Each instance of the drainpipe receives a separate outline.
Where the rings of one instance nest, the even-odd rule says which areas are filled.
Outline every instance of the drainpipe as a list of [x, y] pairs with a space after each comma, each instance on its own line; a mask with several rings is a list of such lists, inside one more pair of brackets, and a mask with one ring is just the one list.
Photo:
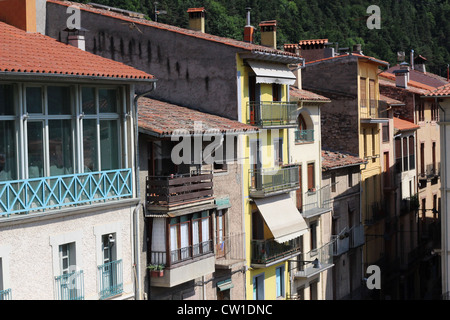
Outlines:
[[135, 156], [135, 170], [136, 192], [139, 202], [136, 206], [133, 212], [133, 238], [134, 254], [135, 276], [136, 280], [135, 293], [135, 300], [142, 300], [141, 293], [140, 257], [139, 242], [139, 232], [140, 228], [138, 211], [141, 204], [143, 207], [142, 200], [140, 199], [139, 166], [139, 156], [138, 133], [138, 99], [146, 95], [155, 90], [156, 86], [156, 82], [151, 82], [151, 89], [145, 92], [136, 95], [134, 99], [135, 124], [134, 128], [135, 132], [134, 142]]
[[[441, 248], [440, 252], [441, 260], [441, 270], [442, 268], [441, 277], [441, 294], [445, 294], [449, 291], [448, 284], [448, 247], [447, 243], [448, 236], [447, 232], [448, 218], [446, 214], [442, 209], [442, 204], [441, 206], [441, 210], [439, 213], [439, 217], [441, 225]], [[441, 179], [441, 203], [443, 203], [446, 210], [448, 212], [447, 203], [447, 183], [446, 170], [442, 170], [440, 178]], [[439, 135], [445, 139], [441, 139], [441, 149], [442, 151], [442, 143], [445, 143], [446, 138], [446, 134], [447, 124], [443, 123], [443, 132]], [[445, 109], [438, 103], [438, 99], [436, 97], [435, 101], [441, 110], [443, 114], [443, 120], [439, 120], [442, 122], [446, 122], [447, 121], [445, 113]], [[446, 164], [446, 152], [441, 152], [441, 163]], [[442, 175], [444, 175], [444, 179], [442, 179]], [[442, 198], [444, 194], [445, 195], [443, 200]], [[446, 217], [443, 219], [444, 215]]]

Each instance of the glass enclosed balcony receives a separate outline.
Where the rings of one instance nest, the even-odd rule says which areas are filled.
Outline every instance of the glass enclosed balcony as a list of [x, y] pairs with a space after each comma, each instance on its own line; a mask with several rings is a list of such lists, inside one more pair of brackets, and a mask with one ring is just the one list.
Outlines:
[[43, 212], [48, 210], [65, 208], [131, 197], [133, 192], [131, 169], [119, 169], [117, 170], [112, 170], [56, 176], [18, 180], [13, 180], [0, 182], [0, 216], [7, 216], [17, 213]]
[[265, 101], [258, 102], [252, 101], [247, 104], [247, 124], [254, 125], [263, 128], [277, 128], [295, 127], [297, 124], [297, 102]]
[[250, 187], [250, 196], [255, 198], [268, 196], [283, 192], [293, 191], [299, 188], [299, 167], [296, 165], [275, 168], [250, 169], [249, 172], [251, 184]]

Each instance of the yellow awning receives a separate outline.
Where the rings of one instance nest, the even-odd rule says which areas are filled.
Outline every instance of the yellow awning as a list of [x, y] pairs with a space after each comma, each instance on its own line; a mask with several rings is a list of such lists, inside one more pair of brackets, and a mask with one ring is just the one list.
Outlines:
[[307, 224], [295, 205], [289, 194], [280, 194], [282, 195], [273, 196], [254, 200], [267, 225], [271, 231], [274, 237], [274, 240], [281, 243], [291, 240], [305, 234], [308, 230]]

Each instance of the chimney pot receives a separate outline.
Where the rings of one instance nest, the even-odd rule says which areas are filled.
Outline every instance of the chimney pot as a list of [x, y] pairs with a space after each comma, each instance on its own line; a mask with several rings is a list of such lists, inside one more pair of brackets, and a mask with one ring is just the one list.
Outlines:
[[253, 37], [255, 29], [250, 23], [250, 12], [251, 8], [246, 8], [247, 12], [247, 23], [245, 27], [244, 28], [244, 41], [246, 42], [253, 43]]
[[205, 13], [206, 11], [204, 7], [199, 7], [201, 8], [189, 8], [187, 11], [189, 15], [189, 29], [196, 31], [199, 31], [203, 33], [205, 32]]
[[276, 39], [277, 20], [272, 20], [270, 21], [264, 21], [259, 24], [261, 32], [261, 45], [271, 47], [275, 49], [277, 44]]

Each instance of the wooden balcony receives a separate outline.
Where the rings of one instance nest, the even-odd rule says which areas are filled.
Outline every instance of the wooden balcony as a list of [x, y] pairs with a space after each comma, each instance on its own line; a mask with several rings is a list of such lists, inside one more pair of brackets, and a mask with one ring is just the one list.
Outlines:
[[156, 208], [166, 207], [168, 208], [185, 204], [190, 204], [205, 200], [210, 200], [213, 196], [213, 174], [208, 172], [209, 173], [188, 174], [164, 176], [148, 176], [146, 183], [146, 201], [147, 209], [150, 210]]

